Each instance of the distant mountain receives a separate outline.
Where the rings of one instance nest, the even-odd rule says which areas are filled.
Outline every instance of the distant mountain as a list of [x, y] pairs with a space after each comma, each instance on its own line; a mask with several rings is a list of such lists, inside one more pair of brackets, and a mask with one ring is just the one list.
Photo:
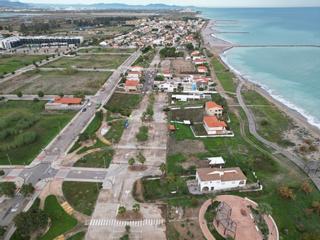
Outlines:
[[5, 8], [28, 8], [29, 6], [28, 4], [19, 2], [19, 1], [2, 0], [1, 0], [0, 1], [0, 7]]
[[86, 4], [44, 4], [30, 3], [30, 5], [34, 8], [55, 9], [74, 9], [89, 10], [93, 9], [94, 10], [126, 10], [138, 10], [136, 9], [143, 10], [165, 10], [180, 9], [184, 8], [184, 7], [173, 5], [159, 4], [137, 5], [132, 5], [117, 3], [112, 3], [108, 4], [108, 3]]

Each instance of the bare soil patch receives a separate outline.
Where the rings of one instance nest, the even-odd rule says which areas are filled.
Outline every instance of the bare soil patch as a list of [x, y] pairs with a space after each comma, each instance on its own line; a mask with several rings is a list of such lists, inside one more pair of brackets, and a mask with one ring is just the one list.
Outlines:
[[185, 155], [193, 154], [197, 153], [206, 152], [205, 146], [204, 145], [202, 141], [196, 140], [189, 140], [177, 141], [173, 138], [171, 138], [169, 139], [168, 148], [168, 155], [172, 155], [176, 154], [181, 153]]
[[190, 61], [185, 60], [181, 59], [177, 59], [172, 61], [172, 64], [175, 75], [187, 74], [193, 72], [195, 72], [195, 68], [192, 62]]

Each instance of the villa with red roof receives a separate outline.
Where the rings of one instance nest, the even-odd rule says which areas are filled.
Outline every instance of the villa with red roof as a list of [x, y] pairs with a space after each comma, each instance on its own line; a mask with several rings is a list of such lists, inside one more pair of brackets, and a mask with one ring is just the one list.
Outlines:
[[203, 125], [208, 135], [223, 135], [227, 133], [227, 125], [224, 121], [220, 121], [216, 116], [204, 116], [203, 119]]
[[208, 116], [215, 116], [219, 117], [222, 116], [223, 111], [223, 107], [212, 101], [210, 101], [205, 103], [205, 111]]
[[138, 90], [139, 82], [140, 81], [134, 80], [126, 80], [125, 85], [125, 91], [128, 92], [132, 91], [136, 91]]
[[203, 58], [199, 58], [201, 59], [195, 59], [194, 62], [195, 65], [202, 65], [208, 62], [207, 61], [207, 60]]
[[208, 68], [205, 66], [199, 66], [197, 69], [198, 72], [201, 73], [208, 73]]

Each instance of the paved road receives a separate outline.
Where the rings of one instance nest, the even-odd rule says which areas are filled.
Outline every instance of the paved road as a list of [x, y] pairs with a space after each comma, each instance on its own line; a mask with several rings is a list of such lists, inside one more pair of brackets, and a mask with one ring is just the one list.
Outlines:
[[253, 114], [244, 101], [241, 92], [242, 87], [244, 86], [244, 82], [240, 79], [239, 78], [240, 81], [237, 87], [237, 89], [236, 93], [238, 101], [240, 105], [244, 111], [248, 119], [249, 127], [249, 131], [254, 137], [265, 145], [273, 149], [277, 152], [282, 154], [296, 165], [304, 172], [309, 176], [319, 190], [320, 190], [320, 179], [318, 175], [310, 174], [305, 170], [305, 161], [287, 150], [281, 147], [274, 143], [267, 140], [258, 134], [256, 127], [256, 122]]
[[[86, 103], [86, 111], [80, 111], [49, 145], [45, 148], [29, 166], [29, 168], [18, 168], [18, 174], [16, 169], [6, 170], [6, 175], [10, 175], [12, 171], [16, 171], [16, 176], [22, 178], [25, 183], [31, 183], [35, 186], [44, 179], [53, 178], [60, 172], [56, 170], [59, 169], [59, 163], [73, 144], [77, 137], [86, 127], [94, 117], [96, 110], [96, 104], [103, 106], [111, 97], [120, 79], [121, 74], [140, 56], [141, 52], [137, 51], [130, 56], [110, 77], [101, 89], [89, 100], [94, 103], [90, 106]], [[79, 169], [78, 172], [69, 172], [65, 177], [71, 179], [77, 178], [80, 182], [81, 179], [89, 180], [87, 178], [103, 180], [106, 174], [99, 171], [94, 171], [84, 170], [79, 173]], [[19, 199], [17, 195], [12, 201], [12, 204], [18, 202], [21, 207], [18, 212], [8, 214], [5, 218], [1, 219], [0, 225], [6, 225], [12, 222], [13, 217], [22, 210], [22, 206], [24, 206], [24, 199]], [[12, 226], [8, 232], [13, 233]], [[5, 239], [9, 239], [8, 234]]]
[[144, 77], [145, 81], [143, 88], [143, 92], [147, 92], [153, 89], [154, 83], [154, 79], [156, 76], [157, 72], [157, 68], [158, 64], [160, 64], [161, 61], [159, 53], [160, 49], [157, 49], [157, 52], [152, 61], [150, 64], [149, 68], [145, 69], [144, 73]]

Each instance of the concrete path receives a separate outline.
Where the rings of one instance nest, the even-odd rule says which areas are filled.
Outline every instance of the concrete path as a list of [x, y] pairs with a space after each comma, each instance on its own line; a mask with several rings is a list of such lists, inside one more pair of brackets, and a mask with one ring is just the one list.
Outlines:
[[[147, 124], [149, 127], [149, 138], [147, 142], [143, 143], [138, 143], [135, 136], [142, 124], [141, 117], [148, 104], [148, 96], [145, 96], [137, 110], [134, 110], [129, 119], [129, 127], [125, 129], [119, 143], [120, 148], [115, 147], [115, 153], [103, 186], [103, 190], [100, 192], [94, 212], [87, 232], [86, 239], [91, 240], [99, 240], [118, 239], [125, 233], [125, 225], [129, 224], [131, 227], [130, 239], [166, 239], [164, 219], [162, 217], [161, 210], [157, 205], [145, 203], [141, 204], [141, 214], [144, 216], [142, 220], [131, 222], [117, 220], [117, 211], [119, 206], [125, 206], [128, 210], [132, 209], [133, 204], [136, 202], [131, 194], [135, 181], [145, 176], [154, 175], [160, 175], [159, 165], [166, 160], [166, 145], [167, 133], [166, 118], [165, 114], [162, 110], [167, 101], [167, 94], [160, 94], [156, 96], [154, 108], [154, 121]], [[140, 150], [146, 158], [145, 166], [148, 168], [144, 171], [129, 171], [128, 159], [132, 157], [136, 157]], [[142, 146], [149, 146], [149, 148], [141, 150]], [[157, 146], [162, 146], [162, 149], [156, 149]]]

